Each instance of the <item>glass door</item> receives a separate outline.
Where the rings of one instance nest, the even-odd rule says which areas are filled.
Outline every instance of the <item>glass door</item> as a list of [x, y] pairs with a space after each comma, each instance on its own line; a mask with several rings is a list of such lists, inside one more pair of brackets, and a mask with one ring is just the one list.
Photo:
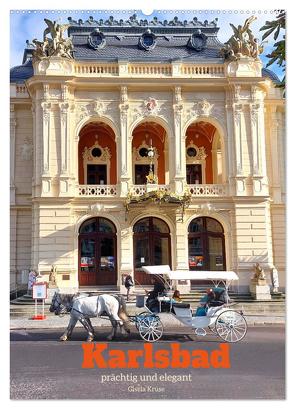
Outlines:
[[116, 282], [116, 264], [115, 243], [115, 239], [112, 237], [100, 237], [99, 252], [100, 252], [98, 260], [98, 274], [97, 278], [96, 283], [100, 285], [107, 285]]
[[95, 237], [90, 238], [81, 238], [80, 241], [80, 285], [96, 285], [96, 272], [97, 268], [96, 259], [96, 249], [97, 249]]

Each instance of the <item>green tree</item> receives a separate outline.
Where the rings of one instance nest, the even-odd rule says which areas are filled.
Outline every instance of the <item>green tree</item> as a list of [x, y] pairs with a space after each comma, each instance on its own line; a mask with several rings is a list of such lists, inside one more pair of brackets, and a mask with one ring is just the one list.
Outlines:
[[[279, 10], [276, 19], [272, 21], [266, 21], [264, 26], [260, 28], [260, 31], [265, 31], [262, 37], [262, 41], [269, 37], [273, 33], [273, 37], [276, 41], [282, 29], [285, 30], [286, 14], [285, 10]], [[283, 35], [283, 38], [274, 44], [274, 48], [271, 53], [265, 56], [270, 59], [265, 67], [267, 67], [271, 65], [276, 62], [283, 70], [285, 72], [286, 61], [285, 56], [285, 35]], [[278, 87], [285, 89], [285, 75]]]

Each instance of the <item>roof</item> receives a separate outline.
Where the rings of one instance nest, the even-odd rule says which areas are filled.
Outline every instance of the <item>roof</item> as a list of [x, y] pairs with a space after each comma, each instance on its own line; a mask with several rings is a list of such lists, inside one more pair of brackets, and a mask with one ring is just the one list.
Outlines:
[[[220, 54], [220, 49], [224, 46], [217, 38], [218, 30], [217, 19], [210, 22], [206, 20], [202, 23], [196, 16], [190, 21], [182, 21], [175, 17], [171, 20], [159, 21], [156, 16], [151, 20], [138, 20], [135, 14], [127, 20], [115, 20], [112, 16], [105, 20], [101, 19], [97, 21], [91, 16], [85, 21], [80, 20], [76, 21], [69, 17], [68, 35], [72, 38], [74, 49], [74, 58], [81, 61], [110, 62], [116, 62], [120, 60], [134, 62], [164, 62], [179, 61], [191, 63], [207, 62], [214, 63], [220, 63], [224, 61]], [[24, 52], [23, 64], [12, 68], [10, 72], [10, 82], [23, 82], [33, 75], [33, 68], [31, 59], [34, 46], [27, 40]], [[270, 78], [275, 84], [279, 84], [280, 80], [270, 69], [262, 68], [262, 76]], [[153, 45], [146, 48], [141, 39], [146, 35], [153, 38]], [[103, 39], [100, 44], [97, 40], [99, 38]]]
[[[191, 21], [181, 21], [176, 17], [170, 21], [160, 21], [155, 17], [150, 21], [137, 19], [135, 14], [125, 21], [121, 20], [117, 21], [111, 17], [107, 20], [95, 20], [91, 17], [84, 22], [81, 20], [76, 21], [69, 17], [69, 22], [68, 35], [72, 37], [72, 41], [74, 46], [74, 58], [77, 60], [95, 60], [112, 62], [119, 60], [124, 60], [136, 62], [146, 62], [150, 61], [169, 62], [176, 60], [181, 60], [190, 62], [211, 61], [215, 59], [217, 63], [223, 60], [220, 55], [220, 50], [224, 45], [217, 39], [217, 34], [219, 30], [216, 19], [211, 22], [206, 21], [200, 22], [196, 17]], [[147, 33], [151, 34], [155, 40], [155, 44], [147, 49], [141, 46], [141, 38]], [[101, 34], [105, 42], [100, 46], [95, 48], [91, 44], [91, 38]], [[198, 43], [201, 47], [198, 51], [192, 42], [192, 36], [198, 36]]]
[[33, 60], [29, 59], [22, 65], [16, 66], [10, 69], [10, 82], [13, 83], [19, 83], [23, 82], [29, 78], [33, 76], [33, 68], [32, 61]]

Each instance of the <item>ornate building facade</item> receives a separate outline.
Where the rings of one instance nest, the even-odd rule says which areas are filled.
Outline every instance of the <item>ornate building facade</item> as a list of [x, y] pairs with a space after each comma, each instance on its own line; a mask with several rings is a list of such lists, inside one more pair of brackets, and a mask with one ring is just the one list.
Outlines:
[[[148, 283], [141, 272], [142, 265], [169, 264], [173, 270], [235, 270], [238, 275], [240, 288], [248, 290], [254, 263], [260, 263], [268, 275], [274, 264], [278, 270], [281, 289], [285, 287], [285, 161], [284, 102], [281, 89], [275, 87], [279, 79], [270, 71], [263, 69], [259, 56], [260, 50], [247, 34], [252, 33], [245, 24], [241, 43], [233, 36], [226, 45], [219, 43], [217, 22], [182, 21], [139, 21], [134, 15], [128, 21], [96, 21], [91, 17], [86, 21], [69, 19], [69, 27], [46, 21], [48, 28], [43, 42], [26, 43], [23, 64], [11, 69], [11, 168], [10, 181], [11, 203], [11, 285], [14, 289], [21, 281], [21, 271], [33, 268], [47, 280], [53, 264], [57, 267], [56, 281], [59, 288], [77, 289], [84, 286], [122, 286], [124, 274], [132, 274], [139, 283]], [[69, 39], [62, 38], [64, 29], [68, 29]], [[242, 47], [235, 49], [235, 41]]]

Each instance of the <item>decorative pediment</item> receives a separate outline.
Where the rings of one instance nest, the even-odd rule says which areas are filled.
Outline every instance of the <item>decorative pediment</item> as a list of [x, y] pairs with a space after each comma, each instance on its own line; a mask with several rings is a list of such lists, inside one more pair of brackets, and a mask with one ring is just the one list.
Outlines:
[[194, 141], [190, 141], [190, 143], [186, 148], [186, 154], [187, 162], [192, 161], [201, 161], [206, 159], [208, 155], [206, 153], [205, 148], [204, 146], [200, 147], [196, 146], [193, 142]]
[[[147, 141], [143, 140], [140, 146], [136, 148], [134, 146], [133, 151], [133, 157], [137, 164], [138, 163], [150, 163], [150, 159], [148, 155], [148, 150], [149, 152], [150, 146], [145, 142]], [[154, 156], [154, 160], [157, 160], [159, 156], [157, 149], [154, 147], [153, 146]]]
[[83, 158], [84, 161], [96, 163], [108, 162], [111, 158], [111, 154], [109, 148], [107, 147], [104, 148], [99, 145], [98, 141], [96, 141], [95, 144], [90, 147], [85, 147], [82, 154]]

